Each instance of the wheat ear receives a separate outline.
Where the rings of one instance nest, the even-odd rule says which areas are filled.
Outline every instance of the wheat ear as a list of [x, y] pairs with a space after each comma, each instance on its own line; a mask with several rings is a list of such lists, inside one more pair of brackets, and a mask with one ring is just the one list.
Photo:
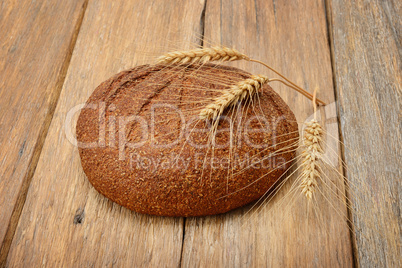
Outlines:
[[[263, 65], [281, 77], [285, 81], [278, 79], [272, 79], [272, 81], [278, 81], [295, 90], [307, 97], [307, 98], [312, 99], [312, 95], [308, 92], [295, 84], [273, 68], [263, 62], [251, 58], [235, 49], [226, 47], [218, 46], [207, 48], [200, 48], [191, 50], [183, 51], [176, 51], [167, 53], [161, 56], [157, 60], [156, 64], [189, 64], [200, 63], [202, 64], [213, 61], [227, 61], [244, 60], [261, 64]], [[327, 105], [322, 100], [316, 99], [317, 103], [323, 105]]]
[[235, 49], [224, 47], [215, 46], [210, 48], [202, 48], [185, 51], [177, 51], [168, 53], [163, 55], [157, 59], [157, 64], [180, 64], [205, 63], [213, 61], [226, 61], [245, 60], [249, 60], [249, 57], [241, 53]]
[[304, 148], [305, 148], [302, 154], [303, 163], [302, 178], [301, 185], [302, 193], [309, 199], [311, 199], [317, 185], [317, 181], [321, 175], [321, 170], [318, 162], [322, 157], [323, 152], [322, 145], [322, 139], [323, 131], [321, 125], [314, 119], [307, 123], [307, 126], [304, 131], [303, 142]]
[[232, 86], [223, 92], [223, 94], [217, 98], [211, 103], [207, 105], [204, 109], [202, 109], [199, 115], [200, 119], [214, 119], [218, 117], [222, 114], [225, 109], [237, 103], [242, 101], [248, 97], [252, 97], [265, 83], [269, 81], [268, 77], [261, 75], [254, 75], [250, 78], [242, 81]]

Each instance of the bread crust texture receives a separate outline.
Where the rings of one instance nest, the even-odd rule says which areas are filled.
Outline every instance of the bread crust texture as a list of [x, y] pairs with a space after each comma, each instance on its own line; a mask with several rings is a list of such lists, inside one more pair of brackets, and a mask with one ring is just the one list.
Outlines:
[[[213, 120], [200, 120], [199, 111], [209, 103], [220, 96], [229, 83], [235, 83], [250, 78], [251, 74], [236, 68], [205, 64], [184, 67], [160, 65], [143, 65], [119, 73], [100, 84], [89, 98], [79, 115], [76, 131], [82, 167], [89, 181], [97, 191], [111, 200], [131, 210], [141, 213], [164, 216], [203, 216], [223, 213], [245, 205], [258, 199], [273, 186], [292, 163], [299, 135], [295, 116], [287, 105], [266, 83], [255, 96], [226, 110], [221, 117]], [[210, 131], [216, 126], [215, 133]]]

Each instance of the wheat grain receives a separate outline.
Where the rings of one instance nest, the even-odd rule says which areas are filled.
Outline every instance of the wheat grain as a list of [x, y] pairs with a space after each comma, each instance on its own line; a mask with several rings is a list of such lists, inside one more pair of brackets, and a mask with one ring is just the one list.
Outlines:
[[[167, 53], [161, 56], [157, 60], [156, 64], [192, 64], [199, 63], [203, 64], [208, 62], [217, 61], [227, 61], [244, 60], [261, 64], [281, 77], [285, 81], [278, 79], [274, 80], [280, 82], [306, 96], [307, 98], [312, 99], [312, 95], [310, 93], [298, 86], [273, 68], [261, 61], [253, 59], [246, 55], [240, 52], [235, 49], [221, 46], [215, 46], [208, 48], [200, 48], [191, 50], [183, 51], [176, 51]], [[323, 105], [327, 105], [322, 100], [316, 99], [317, 103]]]
[[[157, 64], [192, 64], [199, 63], [203, 64], [208, 62], [217, 61], [227, 61], [244, 60], [258, 63], [263, 65], [281, 77], [285, 81], [278, 79], [274, 80], [280, 82], [306, 96], [307, 98], [312, 99], [312, 95], [308, 92], [295, 84], [273, 68], [263, 62], [251, 58], [235, 49], [231, 48], [218, 46], [207, 48], [200, 48], [191, 50], [183, 51], [176, 51], [167, 53], [161, 56], [157, 60]], [[321, 100], [317, 99], [317, 102], [322, 105], [327, 105]]]
[[321, 170], [318, 162], [322, 157], [323, 150], [321, 145], [322, 141], [322, 137], [323, 131], [321, 125], [314, 119], [307, 123], [307, 127], [305, 128], [303, 140], [303, 144], [305, 148], [302, 154], [302, 158], [303, 160], [302, 165], [303, 165], [301, 186], [302, 192], [309, 199], [311, 199], [317, 185], [317, 181], [320, 177]]
[[200, 119], [214, 119], [218, 117], [222, 114], [225, 109], [238, 102], [242, 101], [249, 96], [252, 97], [262, 86], [264, 84], [269, 81], [268, 77], [261, 75], [254, 75], [250, 78], [242, 81], [232, 86], [225, 91], [222, 95], [217, 98], [211, 103], [207, 105], [204, 109], [202, 109], [199, 115]]
[[213, 61], [226, 61], [245, 60], [249, 60], [249, 57], [241, 53], [235, 49], [224, 47], [215, 46], [210, 48], [202, 48], [185, 51], [176, 51], [168, 53], [163, 55], [157, 59], [157, 64], [185, 64], [202, 63], [202, 64]]

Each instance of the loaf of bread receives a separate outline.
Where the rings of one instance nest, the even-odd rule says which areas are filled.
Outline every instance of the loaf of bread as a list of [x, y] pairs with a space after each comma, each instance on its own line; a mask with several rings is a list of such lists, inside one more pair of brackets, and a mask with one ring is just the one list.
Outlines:
[[[199, 120], [199, 111], [220, 96], [227, 86], [251, 77], [249, 73], [236, 68], [226, 67], [206, 64], [186, 67], [178, 66], [144, 65], [119, 73], [98, 86], [88, 100], [79, 117], [76, 131], [82, 167], [91, 184], [102, 194], [111, 200], [132, 210], [142, 213], [166, 216], [199, 216], [223, 213], [256, 200], [268, 191], [291, 164], [297, 146], [298, 128], [294, 114], [280, 97], [267, 84], [254, 96], [224, 111], [223, 117], [212, 120]], [[215, 129], [217, 133], [210, 133]]]

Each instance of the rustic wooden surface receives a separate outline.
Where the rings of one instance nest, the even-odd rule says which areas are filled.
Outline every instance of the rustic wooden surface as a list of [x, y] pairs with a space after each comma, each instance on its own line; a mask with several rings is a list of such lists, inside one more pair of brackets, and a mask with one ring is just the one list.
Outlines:
[[36, 166], [59, 95], [67, 69], [70, 57], [83, 14], [84, 0], [64, 1], [47, 0], [30, 2], [2, 1], [0, 7], [0, 153], [0, 263], [4, 262], [24, 203], [27, 189]]
[[[1, 120], [0, 185], [0, 240], [7, 233], [9, 240], [2, 241], [1, 256], [9, 267], [54, 266], [162, 266], [207, 267], [232, 266], [273, 267], [278, 266], [351, 267], [355, 256], [364, 268], [373, 264], [369, 254], [377, 253], [376, 266], [395, 267], [400, 258], [400, 166], [401, 88], [400, 3], [359, 2], [351, 7], [348, 2], [286, 1], [247, 0], [242, 2], [225, 0], [135, 1], [89, 1], [87, 6], [82, 0], [53, 6], [50, 1], [36, 7], [2, 3], [0, 7], [0, 28], [9, 30], [1, 36], [0, 87]], [[69, 124], [65, 124], [69, 111], [86, 100], [96, 86], [116, 72], [150, 60], [142, 55], [151, 55], [165, 48], [200, 42], [195, 36], [205, 36], [204, 43], [221, 43], [243, 51], [255, 58], [265, 60], [311, 92], [316, 87], [320, 88], [319, 97], [332, 104], [325, 110], [328, 130], [336, 135], [338, 127], [334, 102], [335, 91], [339, 101], [341, 129], [346, 147], [362, 157], [357, 158], [345, 149], [348, 172], [375, 182], [372, 190], [378, 194], [378, 212], [375, 219], [379, 226], [391, 231], [382, 236], [372, 233], [373, 240], [357, 236], [357, 250], [353, 255], [352, 244], [345, 220], [322, 208], [324, 222], [329, 228], [321, 230], [321, 225], [312, 219], [310, 230], [302, 229], [306, 222], [306, 208], [299, 202], [290, 208], [296, 212], [289, 218], [271, 216], [268, 205], [257, 216], [243, 223], [250, 206], [220, 216], [200, 218], [163, 218], [136, 214], [114, 204], [98, 194], [87, 181], [81, 169], [77, 148], [70, 143], [68, 133], [74, 133], [76, 115]], [[303, 97], [278, 84], [274, 86], [293, 110], [300, 122], [312, 114], [310, 102]], [[235, 65], [257, 73], [268, 73], [256, 64], [237, 63]], [[357, 220], [357, 228], [365, 228], [360, 222], [373, 221], [373, 215], [361, 213]], [[22, 208], [21, 216], [17, 206]]]
[[[211, 217], [186, 219], [182, 265], [186, 267], [198, 266], [205, 267], [296, 267], [303, 266], [334, 267], [352, 267], [353, 261], [350, 237], [347, 225], [343, 220], [328, 214], [322, 217], [327, 220], [317, 223], [311, 215], [308, 223], [304, 197], [287, 209], [291, 211], [292, 217], [281, 215], [284, 210], [268, 213], [284, 194], [280, 193], [269, 205], [264, 206], [256, 218], [248, 219], [255, 210], [250, 211], [250, 206], [227, 214]], [[317, 87], [321, 89], [318, 96], [331, 104], [334, 100], [330, 54], [327, 36], [325, 8], [322, 2], [310, 1], [244, 1], [242, 6], [224, 0], [222, 1], [207, 1], [205, 24], [205, 39], [244, 51], [249, 56], [269, 63], [288, 77], [311, 92]], [[278, 91], [295, 114], [298, 122], [304, 122], [312, 113], [312, 106], [310, 101], [301, 95], [279, 84], [272, 83], [273, 88]], [[236, 62], [232, 64], [254, 73], [272, 74], [259, 65], [245, 62]], [[322, 214], [328, 213], [327, 203], [322, 202], [318, 211]], [[321, 224], [331, 227], [328, 233], [321, 233]], [[334, 115], [336, 106], [332, 105], [328, 113]], [[337, 128], [336, 122], [328, 127]], [[326, 241], [326, 247], [322, 246], [322, 240]], [[302, 227], [309, 225], [308, 231]], [[242, 34], [234, 34], [237, 30]]]
[[[144, 44], [148, 44], [147, 51], [164, 45], [158, 42], [163, 34], [167, 41], [180, 37], [175, 34], [179, 26], [185, 39], [194, 31], [199, 31], [203, 3], [184, 0], [168, 6], [164, 1], [156, 1], [151, 4], [147, 1], [126, 1], [119, 3], [106, 0], [89, 2], [56, 110], [33, 178], [8, 257], [7, 264], [30, 267], [43, 265], [52, 267], [63, 266], [77, 267], [82, 266], [127, 266], [172, 267], [179, 266], [183, 233], [183, 219], [155, 217], [136, 214], [113, 204], [94, 190], [87, 181], [82, 171], [77, 148], [70, 143], [65, 134], [70, 126], [74, 129], [75, 123], [64, 126], [68, 111], [75, 106], [84, 103], [96, 86], [101, 82], [115, 73], [141, 63], [143, 57], [134, 51], [145, 49]], [[154, 14], [165, 14], [162, 18]], [[176, 16], [179, 12], [183, 16]]]
[[345, 144], [345, 156], [351, 181], [359, 184], [361, 178], [367, 183], [370, 194], [363, 193], [354, 201], [359, 209], [359, 215], [353, 215], [356, 224], [358, 257], [361, 267], [402, 267], [401, 244], [402, 240], [401, 195], [402, 139], [401, 132], [402, 106], [401, 102], [402, 90], [401, 29], [402, 1], [332, 1], [329, 11], [334, 61], [334, 73], [343, 137]]

